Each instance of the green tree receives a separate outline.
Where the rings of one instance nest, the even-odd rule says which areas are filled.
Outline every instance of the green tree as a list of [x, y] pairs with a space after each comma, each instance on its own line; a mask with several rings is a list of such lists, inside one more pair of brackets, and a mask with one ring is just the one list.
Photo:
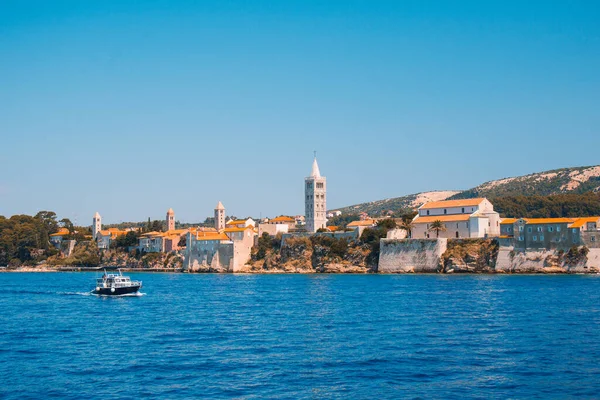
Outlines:
[[414, 225], [412, 221], [412, 219], [407, 218], [403, 218], [401, 223], [399, 227], [403, 230], [406, 231], [407, 237], [410, 238], [412, 237], [412, 230], [414, 229]]
[[434, 221], [433, 221], [428, 230], [431, 231], [435, 231], [436, 233], [436, 238], [439, 238], [439, 232], [445, 232], [446, 230], [445, 224], [440, 220], [436, 220]]

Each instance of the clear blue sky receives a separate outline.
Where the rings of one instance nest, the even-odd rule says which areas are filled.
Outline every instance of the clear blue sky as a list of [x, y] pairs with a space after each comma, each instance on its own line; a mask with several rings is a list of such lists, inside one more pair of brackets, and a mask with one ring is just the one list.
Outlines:
[[492, 179], [569, 166], [600, 164], [600, 1], [350, 1], [173, 1], [50, 1], [1, 0], [0, 5], [0, 216], [49, 210], [89, 225], [96, 210], [109, 222], [163, 218], [167, 208], [174, 207], [178, 221], [199, 221], [210, 215], [218, 200], [223, 202], [229, 214], [263, 216], [303, 213], [303, 178], [310, 173], [313, 150], [317, 150], [321, 172], [328, 177], [328, 209], [428, 190], [465, 189]]

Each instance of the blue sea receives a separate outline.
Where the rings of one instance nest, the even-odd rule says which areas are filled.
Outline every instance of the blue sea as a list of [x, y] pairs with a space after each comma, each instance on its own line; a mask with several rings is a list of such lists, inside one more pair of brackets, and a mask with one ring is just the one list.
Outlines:
[[144, 283], [143, 296], [115, 298], [90, 296], [97, 273], [4, 273], [0, 277], [0, 399], [154, 398], [167, 399], [199, 398], [356, 399], [427, 398], [600, 398], [600, 276], [370, 275], [290, 275], [130, 274]]

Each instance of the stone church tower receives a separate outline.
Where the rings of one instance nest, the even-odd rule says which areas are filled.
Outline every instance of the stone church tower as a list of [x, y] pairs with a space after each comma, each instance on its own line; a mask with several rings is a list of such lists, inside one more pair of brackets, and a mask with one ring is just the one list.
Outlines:
[[318, 229], [326, 227], [326, 178], [321, 176], [317, 162], [316, 156], [315, 156], [312, 167], [311, 175], [305, 179], [305, 212], [306, 228], [307, 232], [312, 233], [316, 232]]
[[218, 204], [214, 210], [214, 219], [215, 229], [219, 232], [225, 228], [225, 209], [222, 203], [219, 200]]
[[93, 217], [92, 232], [92, 236], [94, 240], [96, 240], [98, 234], [101, 230], [102, 223], [101, 222], [101, 217], [98, 212], [96, 212]]
[[172, 208], [171, 208], [167, 211], [166, 218], [166, 227], [167, 231], [170, 231], [175, 229], [175, 217], [174, 212]]

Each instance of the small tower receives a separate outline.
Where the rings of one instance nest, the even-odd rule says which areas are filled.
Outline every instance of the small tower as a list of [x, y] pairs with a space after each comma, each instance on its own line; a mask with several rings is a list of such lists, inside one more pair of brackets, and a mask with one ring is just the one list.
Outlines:
[[326, 178], [320, 175], [320, 172], [315, 154], [310, 177], [305, 178], [305, 210], [306, 228], [307, 232], [313, 233], [317, 231], [318, 229], [326, 227]]
[[175, 229], [175, 217], [174, 212], [172, 208], [171, 208], [167, 211], [166, 218], [166, 227], [167, 231], [170, 231]]
[[92, 236], [94, 240], [96, 240], [98, 234], [101, 230], [102, 223], [101, 222], [101, 218], [100, 213], [96, 212], [93, 217], [92, 230]]
[[214, 220], [215, 228], [218, 232], [219, 231], [223, 230], [225, 227], [225, 209], [222, 203], [219, 201], [215, 209], [214, 210]]

